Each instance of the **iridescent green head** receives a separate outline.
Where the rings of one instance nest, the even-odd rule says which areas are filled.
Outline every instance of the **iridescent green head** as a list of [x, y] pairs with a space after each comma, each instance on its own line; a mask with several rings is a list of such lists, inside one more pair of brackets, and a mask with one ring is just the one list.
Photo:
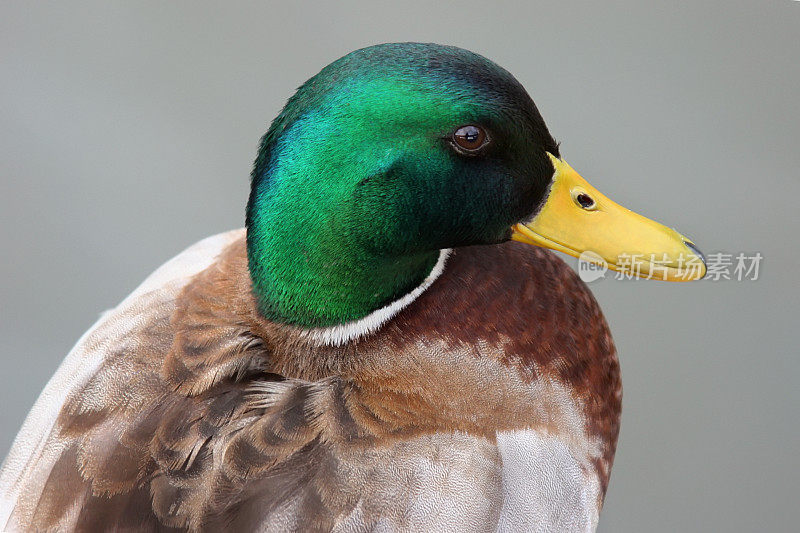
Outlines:
[[425, 279], [437, 261], [441, 249], [509, 241], [512, 225], [532, 216], [545, 195], [555, 169], [547, 153], [558, 155], [558, 148], [530, 97], [512, 75], [486, 58], [459, 48], [430, 44], [402, 43], [378, 45], [354, 52], [330, 64], [296, 91], [262, 140], [252, 176], [252, 187], [247, 213], [248, 258], [255, 293], [262, 314], [272, 320], [304, 326], [328, 326], [356, 320], [413, 290]]

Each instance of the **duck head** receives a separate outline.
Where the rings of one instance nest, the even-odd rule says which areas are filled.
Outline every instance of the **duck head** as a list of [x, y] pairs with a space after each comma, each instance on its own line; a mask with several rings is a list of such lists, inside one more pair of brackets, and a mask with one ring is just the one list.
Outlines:
[[443, 259], [443, 250], [472, 245], [500, 244], [512, 239], [577, 255], [591, 250], [612, 268], [622, 268], [617, 258], [625, 254], [644, 258], [635, 274], [647, 275], [660, 268], [659, 279], [692, 279], [704, 276], [705, 266], [685, 274], [680, 262], [702, 261], [702, 257], [687, 237], [619, 206], [597, 191], [565, 163], [534, 102], [513, 75], [480, 55], [458, 48], [432, 44], [400, 43], [379, 45], [356, 51], [330, 64], [298, 89], [263, 137], [253, 171], [246, 223], [249, 267], [260, 312], [271, 320], [306, 327], [330, 326], [358, 320], [419, 287]]

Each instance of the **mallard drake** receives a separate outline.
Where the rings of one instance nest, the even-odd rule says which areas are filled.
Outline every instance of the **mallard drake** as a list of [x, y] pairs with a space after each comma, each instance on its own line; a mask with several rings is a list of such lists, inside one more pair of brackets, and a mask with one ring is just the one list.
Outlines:
[[44, 390], [17, 437], [0, 475], [0, 526], [8, 530], [184, 529], [218, 531], [589, 531], [595, 528], [611, 471], [620, 419], [621, 387], [618, 362], [609, 329], [588, 288], [549, 247], [575, 256], [590, 250], [616, 270], [622, 253], [664, 258], [642, 262], [636, 272], [676, 280], [703, 277], [705, 267], [682, 273], [682, 262], [702, 264], [702, 257], [689, 238], [618, 206], [586, 182], [564, 160], [533, 101], [513, 75], [478, 54], [445, 45], [406, 43], [371, 46], [334, 61], [295, 92], [261, 141], [253, 172], [245, 227], [202, 240], [167, 263], [83, 335]]

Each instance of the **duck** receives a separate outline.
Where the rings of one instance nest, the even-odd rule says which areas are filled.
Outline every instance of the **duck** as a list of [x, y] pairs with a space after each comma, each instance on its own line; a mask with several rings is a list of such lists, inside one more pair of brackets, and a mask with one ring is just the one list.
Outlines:
[[201, 240], [163, 265], [81, 337], [42, 392], [16, 438], [0, 472], [0, 528], [9, 531], [459, 531], [594, 532], [608, 486], [620, 424], [622, 390], [619, 363], [609, 328], [587, 285], [553, 250], [581, 258], [587, 253], [610, 270], [626, 271], [622, 257], [639, 256], [635, 276], [671, 281], [699, 280], [705, 273], [704, 258], [690, 238], [622, 207], [599, 192], [565, 162], [536, 105], [518, 80], [491, 60], [458, 47], [421, 43], [387, 43], [356, 50], [330, 64], [296, 90], [262, 138], [252, 172], [245, 227]]

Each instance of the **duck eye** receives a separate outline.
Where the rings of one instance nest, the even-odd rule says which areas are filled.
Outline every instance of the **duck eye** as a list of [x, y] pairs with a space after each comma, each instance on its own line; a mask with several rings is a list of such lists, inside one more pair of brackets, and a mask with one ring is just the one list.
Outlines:
[[462, 150], [466, 152], [475, 152], [480, 149], [486, 144], [488, 139], [486, 133], [481, 127], [473, 125], [467, 125], [459, 128], [454, 132], [452, 139], [455, 145]]

